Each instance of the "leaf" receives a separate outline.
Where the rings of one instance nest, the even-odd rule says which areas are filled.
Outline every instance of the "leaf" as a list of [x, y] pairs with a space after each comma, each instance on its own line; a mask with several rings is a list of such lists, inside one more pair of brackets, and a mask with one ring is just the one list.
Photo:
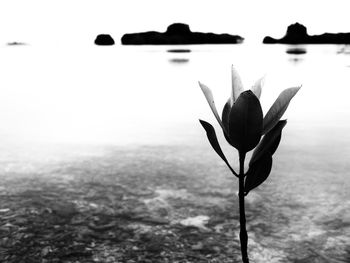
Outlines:
[[239, 152], [247, 152], [253, 149], [259, 142], [262, 134], [263, 120], [263, 115], [260, 103], [257, 97], [253, 94], [251, 90], [248, 90], [241, 93], [234, 105], [232, 106], [229, 117], [229, 136], [232, 146], [236, 148]]
[[219, 123], [223, 130], [224, 130], [224, 127], [217, 111], [214, 100], [211, 90], [206, 86], [203, 84], [199, 82], [200, 87], [211, 109], [215, 117]]
[[295, 87], [286, 89], [280, 93], [280, 94], [267, 113], [264, 118], [263, 123], [263, 134], [265, 134], [269, 131], [275, 126], [282, 116], [288, 107], [289, 104], [291, 100], [299, 90], [302, 86], [298, 87]]
[[286, 120], [282, 120], [277, 123], [273, 128], [273, 129], [268, 132], [263, 138], [259, 144], [256, 148], [253, 153], [249, 164], [250, 166], [260, 158], [267, 153], [271, 154], [271, 156], [272, 156], [278, 147], [281, 137], [281, 133], [287, 122]]
[[271, 154], [267, 153], [265, 155], [256, 162], [255, 162], [250, 166], [246, 175], [245, 185], [245, 189], [244, 189], [246, 194], [253, 189], [257, 187], [265, 181], [268, 177], [271, 171], [272, 165], [272, 158]]
[[201, 120], [199, 120], [201, 124], [205, 130], [207, 135], [207, 137], [211, 145], [215, 151], [221, 158], [226, 164], [230, 169], [232, 171], [233, 171], [224, 154], [222, 151], [216, 136], [215, 130], [211, 124], [205, 121]]
[[238, 98], [243, 91], [244, 91], [241, 79], [238, 73], [232, 65], [231, 71], [232, 77], [232, 103], [234, 103]]
[[261, 99], [260, 98], [262, 92], [262, 88], [264, 81], [265, 78], [263, 77], [259, 79], [258, 79], [254, 85], [252, 86], [251, 90], [257, 97], [257, 98]]

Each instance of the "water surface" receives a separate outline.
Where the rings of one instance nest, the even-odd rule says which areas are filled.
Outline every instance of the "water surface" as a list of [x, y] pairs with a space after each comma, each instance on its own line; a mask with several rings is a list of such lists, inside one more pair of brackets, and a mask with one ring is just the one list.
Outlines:
[[[198, 80], [212, 88], [219, 112], [229, 96], [231, 86], [230, 68], [233, 64], [240, 73], [244, 84], [247, 89], [259, 78], [265, 75], [265, 84], [261, 100], [264, 113], [283, 89], [302, 85], [302, 89], [293, 100], [284, 118], [288, 119], [280, 147], [274, 158], [274, 166], [268, 181], [248, 196], [247, 207], [251, 252], [254, 262], [347, 262], [350, 252], [350, 181], [349, 177], [350, 137], [350, 107], [349, 103], [350, 71], [350, 56], [346, 51], [347, 46], [327, 45], [308, 45], [300, 47], [307, 52], [303, 54], [288, 54], [289, 45], [248, 45], [190, 46], [191, 52], [166, 52], [170, 47], [98, 47], [92, 46], [68, 48], [24, 46], [18, 47], [1, 47], [0, 78], [0, 165], [1, 177], [6, 178], [14, 174], [28, 176], [39, 173], [49, 176], [63, 164], [79, 168], [55, 174], [59, 176], [74, 175], [77, 170], [87, 172], [89, 167], [94, 170], [94, 180], [100, 180], [109, 168], [114, 173], [128, 174], [141, 165], [144, 178], [159, 173], [190, 178], [202, 177], [208, 188], [235, 194], [236, 185], [219, 159], [211, 149], [198, 122], [198, 118], [207, 120], [219, 128], [198, 86]], [[156, 187], [180, 190], [191, 191], [191, 186], [177, 182], [171, 185], [161, 184]], [[236, 168], [237, 154], [225, 145], [225, 151]], [[218, 131], [220, 141], [224, 144], [224, 140]], [[84, 160], [88, 160], [89, 166], [84, 166]], [[118, 164], [113, 164], [113, 157]], [[2, 191], [9, 191], [2, 186]]]

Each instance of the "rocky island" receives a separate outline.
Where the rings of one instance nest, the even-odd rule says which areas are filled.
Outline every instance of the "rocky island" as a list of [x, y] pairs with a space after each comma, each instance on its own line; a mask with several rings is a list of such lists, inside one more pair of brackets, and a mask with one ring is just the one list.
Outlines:
[[200, 44], [237, 44], [243, 42], [244, 38], [237, 35], [221, 34], [194, 32], [191, 31], [189, 25], [181, 23], [176, 23], [169, 25], [165, 33], [153, 31], [136, 33], [126, 34], [121, 38], [122, 45], [177, 45]]
[[277, 43], [284, 44], [350, 44], [350, 33], [326, 33], [319, 35], [309, 35], [307, 32], [307, 28], [303, 25], [298, 23], [294, 23], [296, 24], [289, 25], [285, 36], [279, 39], [275, 39], [269, 36], [267, 36], [263, 39], [263, 43], [268, 44], [273, 44]]
[[115, 43], [113, 38], [108, 34], [98, 34], [96, 38], [94, 43], [97, 45], [114, 45]]
[[19, 42], [15, 41], [13, 42], [9, 42], [8, 41], [7, 46], [22, 46], [27, 45], [27, 44], [23, 42]]

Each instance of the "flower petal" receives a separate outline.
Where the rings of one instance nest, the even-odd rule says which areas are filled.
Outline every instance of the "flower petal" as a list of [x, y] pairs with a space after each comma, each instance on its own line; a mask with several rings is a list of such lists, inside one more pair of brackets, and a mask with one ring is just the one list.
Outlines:
[[298, 87], [295, 87], [286, 89], [280, 93], [279, 97], [278, 97], [265, 116], [263, 120], [263, 134], [265, 134], [269, 131], [275, 126], [282, 116], [288, 107], [289, 104], [291, 100], [299, 90], [302, 86]]
[[229, 117], [229, 136], [231, 144], [239, 151], [245, 153], [253, 149], [259, 142], [262, 134], [263, 120], [263, 115], [261, 106], [259, 101], [257, 97], [253, 94], [251, 90], [243, 91], [233, 106], [232, 106]]
[[200, 82], [199, 81], [199, 85], [210, 107], [215, 117], [219, 123], [223, 130], [224, 130], [224, 127], [217, 111], [214, 100], [211, 90], [205, 85]]
[[225, 126], [226, 131], [230, 130], [229, 129], [229, 116], [231, 109], [232, 106], [231, 99], [229, 99], [224, 106], [222, 113], [222, 121], [224, 128]]
[[244, 91], [241, 79], [238, 73], [232, 65], [231, 71], [232, 75], [232, 103], [234, 103], [238, 98], [240, 94]]
[[229, 98], [224, 107], [222, 113], [222, 123], [225, 129], [224, 130], [224, 135], [228, 143], [229, 142], [231, 144], [229, 137], [229, 117], [232, 106], [232, 102], [231, 98]]
[[252, 87], [251, 89], [254, 94], [260, 99], [260, 98], [262, 91], [262, 87], [264, 83], [265, 77], [261, 77], [263, 78], [258, 79]]

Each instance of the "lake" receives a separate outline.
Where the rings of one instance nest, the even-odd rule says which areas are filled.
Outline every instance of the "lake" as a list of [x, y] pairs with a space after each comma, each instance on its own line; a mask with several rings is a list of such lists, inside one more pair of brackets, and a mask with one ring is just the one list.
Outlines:
[[[237, 182], [231, 178], [223, 163], [212, 150], [198, 121], [202, 118], [212, 123], [233, 166], [237, 170], [237, 154], [226, 145], [217, 123], [198, 85], [199, 80], [212, 89], [219, 113], [231, 92], [231, 64], [239, 71], [246, 90], [260, 77], [266, 76], [261, 99], [264, 114], [283, 89], [303, 85], [291, 103], [284, 117], [288, 119], [269, 179], [247, 196], [247, 225], [250, 238], [249, 253], [253, 262], [350, 262], [350, 165], [348, 161], [350, 157], [350, 47], [341, 45], [302, 45], [300, 54], [286, 53], [293, 47], [286, 45], [262, 45], [244, 44], [238, 45], [152, 46], [70, 47], [0, 46], [0, 175], [3, 179], [0, 189], [2, 195], [20, 193], [39, 186], [34, 183], [51, 182], [66, 185], [79, 181], [105, 182], [105, 177], [136, 189], [142, 185], [169, 204], [166, 217], [172, 222], [191, 216], [202, 215], [213, 217], [210, 211], [217, 209], [225, 213], [236, 205]], [[231, 237], [237, 240], [235, 220], [230, 219], [211, 228], [232, 229]], [[191, 52], [168, 52], [168, 50], [182, 48]], [[185, 202], [184, 206], [171, 204], [171, 200], [177, 204]]]

